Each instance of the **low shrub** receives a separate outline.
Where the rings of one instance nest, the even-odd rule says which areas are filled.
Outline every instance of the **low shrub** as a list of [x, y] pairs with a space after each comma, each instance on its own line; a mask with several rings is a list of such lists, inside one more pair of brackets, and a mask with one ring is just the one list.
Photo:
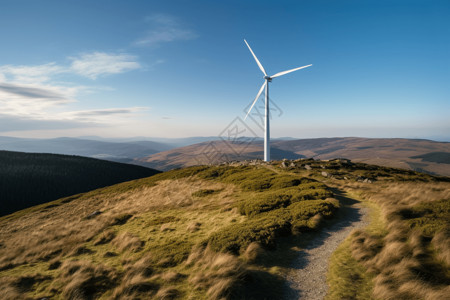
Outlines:
[[244, 215], [251, 216], [261, 213], [288, 206], [293, 203], [306, 200], [311, 200], [331, 198], [334, 193], [325, 189], [323, 184], [320, 189], [317, 184], [316, 188], [308, 189], [300, 189], [296, 187], [287, 188], [282, 190], [268, 191], [267, 192], [255, 195], [254, 197], [244, 201], [239, 204], [239, 212]]
[[434, 236], [436, 232], [443, 230], [448, 230], [450, 227], [450, 199], [444, 199], [442, 200], [422, 203], [413, 207], [411, 210], [411, 214], [407, 217], [409, 224], [411, 228], [419, 228], [425, 235], [430, 237]]
[[258, 242], [265, 247], [272, 248], [275, 246], [275, 237], [283, 235], [288, 235], [290, 232], [291, 226], [287, 218], [278, 218], [274, 217], [267, 217], [251, 219], [245, 222], [228, 226], [212, 234], [207, 241], [212, 250], [219, 252], [229, 252], [238, 255], [241, 249], [246, 249], [248, 245], [254, 242]]
[[233, 224], [218, 231], [212, 234], [206, 242], [210, 245], [211, 249], [215, 251], [228, 252], [239, 254], [242, 250], [247, 248], [251, 243], [256, 242], [269, 249], [275, 247], [276, 238], [307, 230], [315, 229], [318, 227], [320, 216], [329, 217], [333, 215], [339, 205], [337, 200], [331, 199], [329, 200], [314, 200], [294, 203], [284, 208], [275, 209], [271, 211], [260, 214], [241, 223]]
[[255, 199], [245, 201], [240, 203], [239, 207], [239, 211], [241, 214], [249, 216], [258, 214], [264, 212], [279, 208], [288, 206], [291, 202], [291, 196], [286, 194], [276, 193], [271, 193], [267, 194], [267, 193], [255, 196]]

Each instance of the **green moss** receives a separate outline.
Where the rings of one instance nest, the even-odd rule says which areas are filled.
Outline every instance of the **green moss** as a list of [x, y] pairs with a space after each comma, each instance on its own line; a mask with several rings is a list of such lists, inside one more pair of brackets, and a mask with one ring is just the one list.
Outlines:
[[167, 223], [179, 221], [180, 219], [176, 217], [172, 216], [159, 216], [157, 217], [152, 219], [147, 222], [148, 227], [149, 226], [166, 224]]
[[373, 279], [375, 274], [368, 273], [365, 267], [360, 264], [356, 259], [352, 257], [350, 245], [352, 237], [350, 237], [341, 244], [331, 256], [327, 279], [330, 288], [325, 300], [342, 299], [353, 299], [368, 300], [373, 299], [372, 292], [374, 286]]
[[290, 195], [273, 192], [268, 193], [257, 195], [252, 199], [245, 201], [241, 202], [239, 206], [239, 212], [244, 215], [250, 216], [282, 207], [288, 206], [291, 202], [291, 197]]
[[157, 245], [153, 248], [148, 249], [152, 255], [154, 262], [161, 267], [167, 268], [168, 267], [172, 267], [177, 265], [184, 261], [188, 256], [191, 251], [193, 244], [194, 243], [182, 240], [173, 239], [168, 241], [163, 245]]
[[325, 185], [318, 183], [314, 183], [314, 187], [310, 184], [305, 184], [312, 189], [304, 189], [303, 185], [274, 191], [271, 190], [264, 193], [260, 193], [249, 199], [240, 203], [239, 206], [239, 213], [250, 216], [283, 207], [286, 207], [293, 203], [306, 200], [323, 199], [330, 198], [333, 196], [332, 192], [326, 189]]
[[239, 224], [235, 224], [226, 227], [212, 234], [206, 242], [207, 242], [214, 251], [226, 252], [230, 252], [237, 255], [241, 250], [245, 250], [248, 245], [253, 242], [258, 242], [262, 245], [268, 248], [272, 248], [275, 244], [275, 240], [277, 236], [286, 235], [290, 233], [290, 224], [286, 218], [264, 217], [263, 218], [253, 219], [247, 221]]
[[332, 200], [317, 200], [305, 201], [294, 203], [286, 208], [290, 211], [293, 220], [304, 220], [314, 216], [320, 214], [325, 217], [331, 217], [339, 206], [338, 200], [330, 199]]
[[248, 245], [253, 242], [258, 242], [267, 248], [271, 248], [275, 247], [276, 238], [282, 236], [288, 235], [317, 228], [318, 224], [311, 219], [318, 214], [327, 217], [332, 216], [338, 207], [338, 201], [334, 200], [315, 200], [295, 203], [283, 208], [275, 209], [268, 212], [262, 213], [241, 223], [228, 226], [212, 234], [206, 242], [216, 251], [229, 252], [237, 254], [241, 251], [245, 250]]
[[445, 199], [437, 201], [422, 203], [410, 209], [401, 211], [402, 216], [407, 219], [409, 224], [411, 228], [418, 228], [422, 230], [424, 235], [429, 236], [434, 236], [436, 232], [437, 232], [443, 229], [450, 228], [450, 199]]

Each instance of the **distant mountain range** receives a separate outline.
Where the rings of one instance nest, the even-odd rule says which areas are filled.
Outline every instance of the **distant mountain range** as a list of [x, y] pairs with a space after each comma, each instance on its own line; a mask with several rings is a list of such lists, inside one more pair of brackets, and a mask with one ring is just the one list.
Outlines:
[[[306, 157], [320, 159], [347, 158], [359, 162], [406, 169], [441, 175], [450, 176], [450, 143], [418, 139], [377, 139], [349, 137], [345, 138], [326, 138], [272, 141], [271, 145], [272, 159], [293, 159]], [[249, 142], [243, 140], [238, 142], [218, 141], [206, 142], [161, 152], [137, 160], [154, 169], [165, 170], [199, 164], [216, 163], [225, 160], [234, 160], [263, 159], [263, 145], [261, 140]]]
[[[232, 142], [223, 140], [218, 137], [158, 138], [137, 137], [127, 138], [104, 138], [92, 136], [86, 136], [81, 138], [28, 139], [22, 138], [0, 137], [0, 150], [78, 155], [144, 166], [161, 170], [169, 170], [175, 168], [201, 164], [215, 163], [227, 160], [246, 160], [258, 158], [263, 159], [263, 141], [260, 137], [255, 139], [241, 138]], [[297, 139], [289, 138], [272, 139], [271, 150], [273, 159], [292, 159], [309, 157], [320, 159], [330, 159], [340, 157], [366, 163], [414, 170], [434, 174], [450, 176], [450, 143], [419, 139], [384, 139], [348, 137], [338, 138]]]
[[51, 139], [28, 139], [20, 138], [0, 137], [0, 150], [40, 153], [48, 153], [72, 155], [77, 155], [103, 159], [121, 162], [129, 162], [138, 157], [142, 157], [174, 148], [174, 146], [153, 141], [138, 141], [118, 142], [64, 137]]

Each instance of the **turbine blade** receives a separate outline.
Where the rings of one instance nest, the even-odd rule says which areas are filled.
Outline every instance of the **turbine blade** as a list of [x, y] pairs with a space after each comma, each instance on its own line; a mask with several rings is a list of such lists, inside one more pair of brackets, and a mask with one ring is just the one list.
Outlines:
[[312, 64], [304, 66], [289, 70], [277, 73], [274, 75], [270, 76], [271, 78], [275, 78], [292, 72], [305, 68], [312, 66]]
[[247, 42], [244, 38], [244, 41], [252, 54], [260, 69], [264, 74], [266, 77], [267, 75], [267, 74], [261, 63], [260, 63], [258, 59]]
[[267, 81], [264, 81], [264, 82], [259, 91], [253, 103], [247, 113], [244, 119], [245, 120], [248, 116], [254, 106], [259, 98], [264, 88], [267, 83]]

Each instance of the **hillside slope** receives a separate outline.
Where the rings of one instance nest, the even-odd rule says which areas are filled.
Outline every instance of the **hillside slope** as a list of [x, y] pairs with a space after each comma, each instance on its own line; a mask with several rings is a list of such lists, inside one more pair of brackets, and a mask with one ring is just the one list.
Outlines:
[[122, 182], [153, 175], [160, 172], [155, 170], [139, 166], [124, 164], [84, 157], [49, 154], [0, 151], [0, 193], [1, 197], [0, 208], [0, 216], [28, 207], [71, 195], [88, 191]]
[[[340, 190], [348, 185], [360, 185], [360, 191], [381, 189], [386, 185], [400, 182], [428, 186], [436, 191], [449, 189], [448, 178], [440, 178], [414, 172], [335, 160], [330, 161], [299, 160], [267, 164], [243, 165], [201, 166], [171, 171], [58, 200], [50, 203], [34, 207], [0, 218], [0, 286], [4, 299], [39, 299], [44, 297], [55, 299], [270, 299], [279, 298], [285, 288], [283, 275], [300, 250], [300, 242], [305, 243], [307, 234], [314, 234], [323, 224], [339, 218]], [[446, 280], [445, 274], [439, 274], [438, 283]], [[440, 286], [435, 288], [436, 295], [442, 292]], [[438, 224], [434, 229], [439, 230], [442, 226]]]
[[[414, 170], [439, 175], [450, 176], [450, 166], [448, 159], [450, 152], [450, 143], [411, 139], [380, 139], [358, 138], [320, 138], [316, 139], [309, 139], [282, 141], [273, 141], [271, 145], [272, 159], [290, 159], [303, 158], [330, 159], [338, 157], [348, 158], [355, 161], [384, 166]], [[235, 143], [220, 141], [214, 141], [197, 144], [154, 154], [136, 161], [136, 163], [145, 162], [147, 166], [162, 170], [167, 170], [175, 168], [202, 164], [215, 163], [225, 160], [263, 159], [263, 145], [261, 141], [250, 143], [241, 142]]]

